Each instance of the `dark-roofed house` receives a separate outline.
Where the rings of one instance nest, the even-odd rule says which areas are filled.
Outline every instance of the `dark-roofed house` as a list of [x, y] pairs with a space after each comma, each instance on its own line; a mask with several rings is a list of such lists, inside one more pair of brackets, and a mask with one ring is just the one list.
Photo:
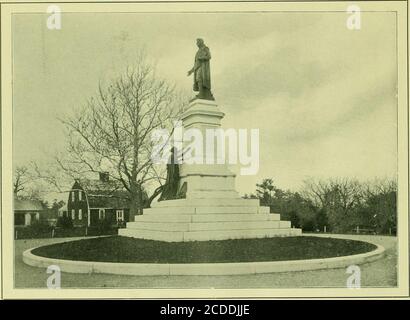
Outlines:
[[109, 173], [100, 173], [100, 180], [81, 179], [77, 179], [73, 185], [69, 194], [67, 205], [67, 214], [72, 220], [74, 226], [95, 226], [100, 221], [109, 221], [113, 225], [129, 221], [129, 206], [128, 193], [119, 182], [109, 179]]
[[41, 214], [45, 212], [44, 208], [45, 209], [40, 201], [23, 199], [19, 199], [15, 198], [14, 201], [14, 222], [15, 226], [27, 226], [31, 225], [35, 221], [40, 221]]

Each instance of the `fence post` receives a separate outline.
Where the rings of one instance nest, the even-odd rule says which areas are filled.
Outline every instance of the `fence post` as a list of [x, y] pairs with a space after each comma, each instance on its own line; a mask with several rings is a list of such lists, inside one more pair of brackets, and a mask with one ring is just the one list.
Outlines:
[[54, 233], [55, 231], [53, 227], [52, 230], [51, 237], [54, 238]]
[[17, 241], [18, 237], [18, 230], [15, 230], [15, 238]]
[[359, 234], [359, 226], [357, 226], [356, 229], [357, 234]]
[[327, 229], [325, 224], [324, 229], [324, 233], [326, 233]]

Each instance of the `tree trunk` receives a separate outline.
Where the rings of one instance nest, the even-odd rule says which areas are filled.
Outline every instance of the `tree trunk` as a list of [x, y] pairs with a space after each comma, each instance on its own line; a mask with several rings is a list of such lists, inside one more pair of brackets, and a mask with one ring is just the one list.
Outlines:
[[143, 193], [141, 185], [138, 185], [138, 214], [142, 214], [143, 212]]
[[144, 207], [146, 208], [150, 208], [151, 206], [152, 201], [162, 192], [163, 188], [163, 186], [160, 186], [154, 191], [152, 195], [145, 200], [144, 201]]
[[141, 205], [140, 198], [138, 190], [138, 186], [134, 185], [131, 185], [130, 187], [131, 191], [130, 200], [130, 221], [134, 221], [136, 215], [142, 214], [140, 213]]

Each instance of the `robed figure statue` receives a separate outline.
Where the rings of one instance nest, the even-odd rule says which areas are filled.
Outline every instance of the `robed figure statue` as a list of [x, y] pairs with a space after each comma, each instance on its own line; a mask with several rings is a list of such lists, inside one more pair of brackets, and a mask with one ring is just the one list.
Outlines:
[[198, 50], [195, 56], [195, 60], [194, 65], [192, 69], [188, 71], [188, 77], [194, 72], [194, 81], [193, 90], [196, 92], [200, 92], [195, 96], [200, 99], [210, 100], [214, 100], [211, 90], [210, 64], [211, 55], [208, 47], [204, 43], [203, 39], [197, 39]]
[[157, 201], [177, 199], [178, 197], [179, 179], [180, 181], [179, 171], [178, 150], [174, 147], [171, 148], [171, 154], [167, 166], [167, 177], [160, 197]]

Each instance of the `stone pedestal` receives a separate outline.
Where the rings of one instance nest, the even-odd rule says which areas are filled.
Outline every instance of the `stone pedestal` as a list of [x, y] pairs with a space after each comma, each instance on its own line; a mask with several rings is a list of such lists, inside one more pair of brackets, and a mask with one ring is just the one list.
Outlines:
[[220, 159], [217, 148], [217, 143], [215, 143], [214, 154], [211, 158], [206, 152], [206, 146], [205, 139], [207, 129], [217, 129], [221, 127], [221, 121], [225, 114], [220, 111], [215, 101], [203, 100], [198, 99], [193, 101], [183, 115], [182, 119], [184, 131], [194, 128], [199, 130], [204, 138], [203, 149], [203, 155], [195, 155], [197, 163], [201, 158], [203, 164], [191, 164], [183, 163], [180, 167], [181, 186], [186, 182], [188, 187], [186, 198], [190, 199], [207, 198], [211, 199], [218, 198], [225, 198], [236, 199], [241, 198], [235, 189], [235, 174], [229, 170], [227, 164], [220, 164]]
[[[143, 215], [135, 217], [135, 221], [127, 223], [127, 228], [118, 230], [120, 235], [146, 239], [165, 241], [193, 241], [272, 237], [279, 236], [293, 236], [301, 234], [301, 229], [292, 228], [290, 222], [280, 220], [280, 214], [271, 214], [268, 207], [260, 207], [258, 199], [241, 199], [235, 188], [235, 174], [231, 172], [226, 164], [217, 164], [220, 157], [215, 151], [215, 158], [211, 160], [205, 152], [201, 155], [203, 164], [189, 164], [185, 163], [180, 165], [181, 187], [185, 182], [187, 186], [186, 199], [169, 200], [153, 203], [152, 208], [144, 209]], [[215, 102], [197, 99], [193, 101], [183, 115], [182, 119], [184, 131], [192, 128], [199, 129], [205, 138], [207, 128], [217, 129], [221, 127], [221, 120], [224, 116]], [[211, 161], [215, 164], [206, 164]]]

